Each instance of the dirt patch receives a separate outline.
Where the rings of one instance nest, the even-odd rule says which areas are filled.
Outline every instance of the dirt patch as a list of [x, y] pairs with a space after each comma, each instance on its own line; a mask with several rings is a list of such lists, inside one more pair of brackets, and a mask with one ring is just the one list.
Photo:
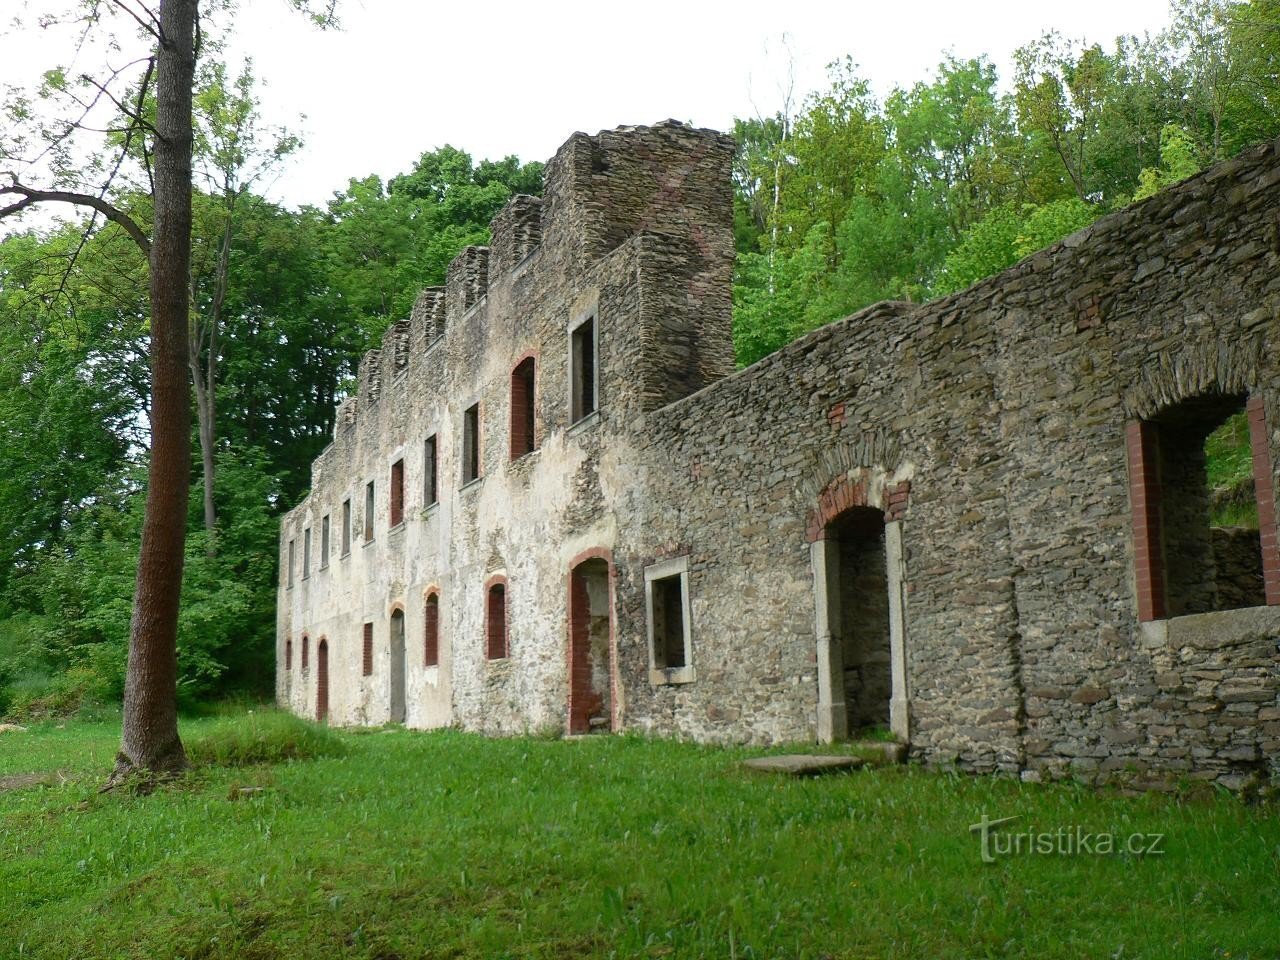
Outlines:
[[36, 786], [56, 786], [67, 782], [68, 778], [63, 770], [41, 772], [0, 777], [0, 792], [24, 789]]

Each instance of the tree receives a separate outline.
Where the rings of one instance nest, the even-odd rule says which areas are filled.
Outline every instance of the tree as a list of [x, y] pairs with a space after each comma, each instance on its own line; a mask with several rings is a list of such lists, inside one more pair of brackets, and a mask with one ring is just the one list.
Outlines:
[[[182, 585], [190, 468], [189, 302], [192, 214], [193, 93], [199, 45], [199, 0], [161, 0], [156, 14], [130, 0], [85, 0], [80, 9], [89, 32], [111, 17], [128, 17], [148, 46], [148, 54], [129, 65], [143, 68], [135, 99], [127, 104], [117, 93], [122, 67], [101, 78], [83, 74], [70, 80], [61, 69], [47, 75], [50, 86], [84, 108], [78, 117], [47, 134], [41, 158], [53, 151], [66, 156], [75, 136], [94, 129], [90, 120], [102, 99], [117, 109], [115, 124], [106, 131], [124, 139], [118, 159], [95, 192], [31, 187], [14, 175], [0, 193], [18, 198], [0, 211], [0, 217], [12, 215], [38, 203], [57, 202], [87, 206], [124, 230], [147, 256], [149, 269], [150, 456], [130, 629], [121, 744], [108, 786], [118, 784], [134, 773], [168, 775], [184, 769], [186, 760], [177, 725], [177, 629]], [[143, 166], [150, 189], [151, 230], [149, 236], [134, 218], [108, 199], [118, 173], [136, 142], [141, 143]], [[154, 97], [153, 119], [142, 107]], [[6, 148], [6, 160], [25, 159]], [[296, 8], [306, 8], [306, 0], [290, 0]], [[321, 19], [332, 16], [333, 0]], [[30, 154], [26, 156], [28, 169], [36, 167]], [[110, 35], [108, 47], [119, 41]]]

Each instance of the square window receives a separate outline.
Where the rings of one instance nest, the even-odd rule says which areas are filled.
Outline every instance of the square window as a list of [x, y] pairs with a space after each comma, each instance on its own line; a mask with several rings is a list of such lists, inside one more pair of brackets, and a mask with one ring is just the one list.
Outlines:
[[651, 683], [668, 684], [692, 682], [695, 678], [692, 662], [692, 649], [689, 594], [688, 557], [682, 557], [649, 566], [645, 571], [645, 587]]

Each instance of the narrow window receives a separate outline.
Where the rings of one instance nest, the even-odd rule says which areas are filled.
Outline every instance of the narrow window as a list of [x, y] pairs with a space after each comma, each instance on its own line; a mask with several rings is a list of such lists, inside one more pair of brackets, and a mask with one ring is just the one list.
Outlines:
[[404, 522], [404, 462], [402, 458], [392, 465], [390, 483], [390, 526], [395, 527]]
[[304, 531], [304, 539], [302, 569], [302, 580], [308, 579], [310, 574], [311, 552], [311, 529], [307, 527]]
[[491, 585], [488, 591], [486, 607], [487, 615], [486, 633], [487, 637], [487, 658], [491, 660], [502, 659], [508, 656], [508, 648], [505, 585], [500, 582]]
[[463, 467], [462, 482], [465, 484], [475, 480], [480, 476], [479, 404], [477, 403], [466, 410], [464, 414], [463, 431]]
[[648, 621], [648, 638], [650, 650], [650, 676], [653, 683], [680, 683], [693, 681], [687, 556], [653, 565], [645, 570], [645, 586]]
[[424, 665], [429, 667], [439, 665], [439, 598], [438, 593], [432, 592], [426, 598], [424, 610]]
[[286, 638], [285, 657], [285, 670], [290, 671], [292, 667], [292, 642], [291, 638]]
[[351, 524], [352, 516], [351, 501], [349, 497], [343, 502], [342, 523], [342, 555], [345, 556], [350, 553], [351, 545]]
[[374, 538], [374, 524], [375, 490], [374, 481], [370, 481], [366, 484], [365, 497], [364, 522], [364, 539], [366, 543], [371, 542]]
[[683, 592], [681, 576], [677, 575], [653, 581], [653, 609], [655, 644], [655, 666], [659, 669], [679, 668], [686, 665], [684, 644]]
[[430, 506], [438, 502], [437, 465], [437, 437], [433, 435], [425, 440], [424, 455], [424, 506]]
[[535, 425], [535, 361], [533, 357], [527, 357], [513, 371], [511, 377], [510, 418], [510, 456], [512, 461], [536, 450]]
[[362, 661], [362, 671], [364, 676], [371, 676], [373, 672], [373, 623], [367, 622], [363, 626]]
[[571, 336], [572, 421], [576, 422], [595, 412], [597, 408], [597, 366], [596, 361], [597, 343], [595, 318], [591, 317], [574, 329]]
[[287, 558], [287, 584], [289, 588], [293, 588], [294, 584], [296, 553], [296, 539], [290, 539], [288, 543]]
[[325, 515], [322, 519], [321, 542], [320, 568], [324, 569], [328, 567], [330, 552], [330, 515]]
[[304, 672], [308, 669], [309, 663], [309, 638], [305, 633], [302, 637], [301, 656], [301, 668]]

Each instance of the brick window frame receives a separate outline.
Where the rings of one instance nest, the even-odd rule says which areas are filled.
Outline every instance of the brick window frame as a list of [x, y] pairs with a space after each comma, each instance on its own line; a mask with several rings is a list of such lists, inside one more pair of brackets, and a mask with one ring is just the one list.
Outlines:
[[[1125, 443], [1128, 464], [1136, 598], [1139, 622], [1151, 622], [1168, 618], [1168, 599], [1166, 593], [1161, 512], [1162, 490], [1159, 473], [1158, 425], [1154, 421], [1136, 419], [1126, 422]], [[1258, 395], [1250, 395], [1245, 402], [1245, 412], [1249, 430], [1254, 486], [1258, 515], [1265, 602], [1267, 606], [1280, 605], [1280, 548], [1277, 541], [1277, 522], [1272, 461], [1264, 398]]]
[[362, 676], [367, 677], [373, 675], [373, 655], [374, 623], [365, 621], [362, 632]]
[[616, 731], [620, 726], [620, 714], [616, 665], [617, 661], [616, 604], [615, 590], [617, 574], [611, 550], [598, 546], [584, 551], [571, 558], [567, 580], [566, 628], [568, 639], [566, 646], [569, 693], [567, 716], [567, 729], [570, 734], [586, 733], [589, 729], [589, 703], [585, 702], [592, 685], [591, 667], [587, 652], [587, 643], [590, 627], [584, 616], [588, 608], [585, 591], [585, 583], [578, 572], [580, 567], [589, 560], [604, 560], [607, 570], [609, 599], [610, 713], [610, 728]]
[[536, 406], [537, 392], [537, 358], [533, 352], [523, 356], [512, 370], [510, 377], [510, 406], [509, 417], [510, 459], [514, 461], [538, 449]]
[[404, 523], [404, 493], [405, 465], [403, 456], [391, 464], [390, 472], [389, 501], [389, 528], [395, 528]]
[[435, 667], [439, 665], [440, 602], [440, 590], [436, 587], [430, 587], [424, 594], [424, 608], [423, 661], [425, 667]]
[[496, 575], [486, 580], [484, 585], [485, 647], [486, 660], [490, 661], [507, 659], [510, 654], [510, 601], [507, 578], [503, 575]]
[[483, 409], [480, 401], [476, 401], [463, 411], [461, 457], [461, 485], [466, 486], [483, 478]]
[[1280, 543], [1277, 536], [1277, 523], [1276, 502], [1271, 450], [1264, 397], [1255, 394], [1245, 403], [1250, 436], [1255, 495], [1257, 506], [1262, 557], [1265, 601], [1268, 606], [1280, 605]]

